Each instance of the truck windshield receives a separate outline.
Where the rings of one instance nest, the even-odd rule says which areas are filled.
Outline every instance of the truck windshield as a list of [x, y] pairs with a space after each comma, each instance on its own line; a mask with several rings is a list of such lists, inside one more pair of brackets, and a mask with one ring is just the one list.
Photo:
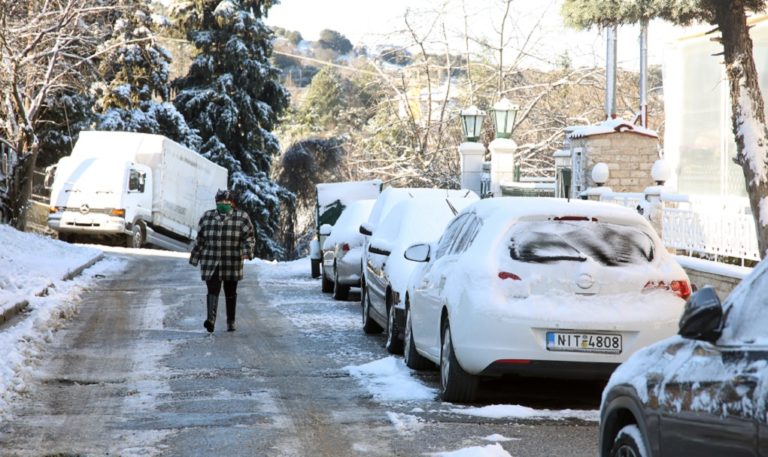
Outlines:
[[122, 180], [116, 178], [116, 171], [120, 169], [118, 165], [112, 161], [96, 160], [86, 160], [79, 163], [71, 169], [59, 171], [65, 175], [65, 191], [74, 192], [88, 191], [89, 192], [120, 192], [123, 185]]

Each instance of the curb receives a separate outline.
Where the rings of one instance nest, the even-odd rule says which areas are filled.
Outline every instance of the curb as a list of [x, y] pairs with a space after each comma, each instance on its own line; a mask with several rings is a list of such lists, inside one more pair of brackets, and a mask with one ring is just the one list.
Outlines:
[[[1, 326], [25, 310], [29, 306], [29, 302], [26, 299], [4, 310], [0, 314], [0, 326]], [[78, 267], [68, 272], [63, 276], [62, 280], [67, 281], [71, 280], [80, 275], [85, 270], [104, 258], [103, 252]], [[48, 295], [48, 289], [54, 285], [50, 284], [34, 295], [39, 297]]]

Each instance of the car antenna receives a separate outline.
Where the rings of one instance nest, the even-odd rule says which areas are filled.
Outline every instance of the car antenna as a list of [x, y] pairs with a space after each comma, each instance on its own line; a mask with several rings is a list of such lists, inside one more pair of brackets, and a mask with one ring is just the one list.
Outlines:
[[452, 204], [449, 199], [446, 198], [446, 202], [453, 213], [453, 214], [455, 217], [458, 212], [457, 209]]

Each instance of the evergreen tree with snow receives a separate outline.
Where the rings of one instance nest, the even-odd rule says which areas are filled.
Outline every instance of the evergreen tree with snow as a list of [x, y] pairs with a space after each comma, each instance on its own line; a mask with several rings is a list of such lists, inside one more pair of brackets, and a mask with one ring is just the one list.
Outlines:
[[187, 124], [184, 118], [170, 101], [170, 90], [169, 67], [172, 57], [158, 42], [153, 29], [170, 25], [165, 18], [151, 15], [149, 0], [120, 0], [121, 7], [117, 13], [111, 38], [102, 45], [102, 52], [99, 68], [103, 81], [93, 85], [91, 89], [96, 100], [94, 110], [98, 116], [96, 130], [127, 131], [158, 134], [166, 136], [193, 149], [198, 149], [201, 139]]
[[41, 125], [38, 130], [40, 145], [39, 155], [36, 163], [36, 167], [45, 167], [55, 164], [60, 158], [69, 155], [77, 140], [80, 131], [89, 129], [94, 122], [93, 99], [83, 92], [68, 90], [60, 90], [47, 97], [40, 116], [41, 120]]
[[178, 91], [174, 103], [192, 127], [198, 131], [202, 139], [201, 154], [229, 170], [229, 187], [238, 194], [239, 207], [247, 212], [253, 221], [257, 238], [256, 255], [263, 258], [274, 258], [282, 255], [282, 247], [274, 240], [278, 227], [281, 207], [292, 207], [294, 199], [292, 194], [269, 178], [273, 158], [281, 151], [278, 140], [272, 132], [280, 115], [288, 106], [288, 93], [279, 82], [279, 70], [272, 66], [269, 60], [272, 50], [273, 33], [261, 20], [274, 1], [250, 0], [178, 0], [170, 5], [171, 17], [198, 50], [187, 75], [173, 82]]

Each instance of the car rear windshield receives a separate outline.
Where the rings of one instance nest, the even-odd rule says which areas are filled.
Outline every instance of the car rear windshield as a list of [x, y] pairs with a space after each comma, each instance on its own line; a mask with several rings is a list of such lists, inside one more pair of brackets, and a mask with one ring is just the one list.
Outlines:
[[605, 266], [620, 266], [647, 263], [654, 259], [654, 243], [652, 238], [643, 228], [591, 221], [559, 221], [549, 220], [516, 223], [512, 230], [508, 249], [513, 260], [530, 263], [548, 263], [564, 261], [584, 262], [589, 258]]

